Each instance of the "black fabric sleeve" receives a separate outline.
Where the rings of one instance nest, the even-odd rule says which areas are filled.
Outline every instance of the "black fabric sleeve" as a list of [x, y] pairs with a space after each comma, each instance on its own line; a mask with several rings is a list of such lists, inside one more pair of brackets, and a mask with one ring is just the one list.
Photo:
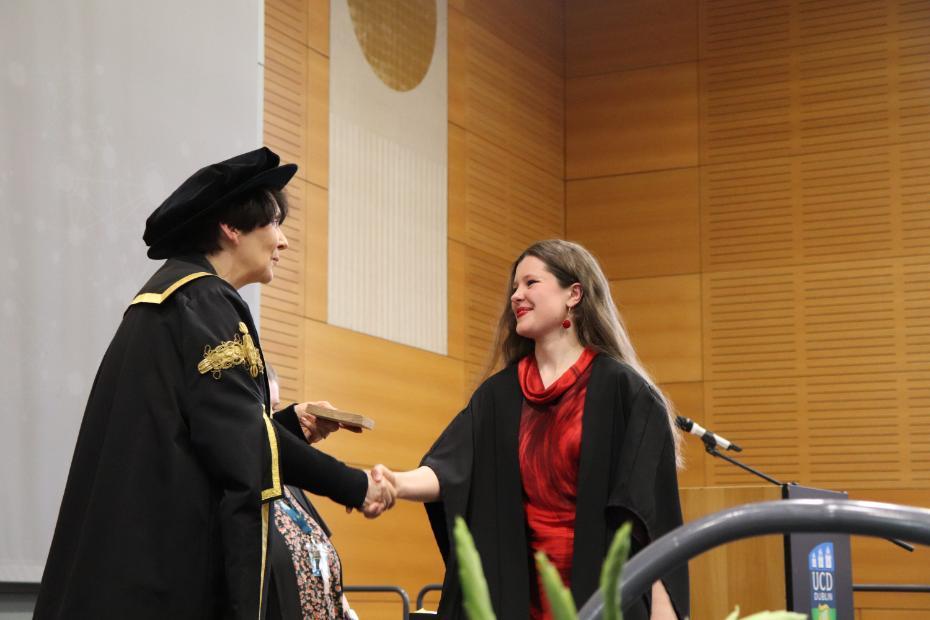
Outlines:
[[273, 420], [279, 424], [279, 426], [285, 429], [300, 439], [306, 441], [305, 436], [300, 425], [298, 417], [296, 413], [295, 404], [292, 404], [273, 413], [272, 416]]
[[[679, 497], [673, 436], [665, 407], [649, 385], [644, 385], [635, 395], [629, 408], [628, 422], [621, 449], [620, 478], [608, 501], [608, 512], [612, 511], [624, 518], [633, 517], [634, 529], [634, 548], [644, 546], [683, 524]], [[679, 617], [684, 618], [689, 614], [688, 571], [684, 565], [672, 571], [662, 580]]]
[[214, 372], [200, 372], [197, 367], [206, 354], [206, 347], [214, 348], [242, 337], [239, 325], [242, 319], [234, 301], [222, 291], [207, 289], [192, 296], [177, 295], [181, 334], [181, 358], [186, 385], [180, 397], [193, 451], [220, 490], [218, 516], [223, 547], [224, 574], [233, 617], [252, 617], [259, 605], [259, 581], [252, 582], [258, 572], [241, 568], [261, 566], [261, 507], [267, 439], [263, 413], [263, 395], [248, 367], [240, 364]]
[[471, 481], [472, 462], [474, 453], [473, 440], [473, 424], [471, 404], [456, 416], [439, 437], [421, 461], [421, 465], [430, 467], [436, 475], [440, 486], [440, 500], [425, 504], [430, 524], [444, 560], [448, 562], [449, 556], [453, 521], [455, 516], [466, 514]]
[[361, 508], [366, 496], [368, 485], [368, 479], [364, 471], [351, 467], [332, 457], [308, 445], [302, 438], [298, 439], [290, 432], [284, 431], [278, 433], [278, 444], [282, 475], [284, 484], [292, 485], [318, 495], [325, 496], [347, 507]]

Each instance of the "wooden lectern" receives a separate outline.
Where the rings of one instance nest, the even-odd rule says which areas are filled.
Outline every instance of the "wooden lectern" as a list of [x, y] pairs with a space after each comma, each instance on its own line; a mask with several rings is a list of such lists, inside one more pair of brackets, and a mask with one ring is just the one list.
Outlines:
[[[742, 616], [764, 610], [786, 609], [784, 536], [770, 535], [729, 543], [695, 558], [689, 564], [690, 576], [692, 620], [722, 620], [739, 604]], [[682, 487], [680, 491], [684, 520], [688, 522], [724, 509], [748, 503], [782, 500], [781, 487], [770, 485], [724, 487]]]

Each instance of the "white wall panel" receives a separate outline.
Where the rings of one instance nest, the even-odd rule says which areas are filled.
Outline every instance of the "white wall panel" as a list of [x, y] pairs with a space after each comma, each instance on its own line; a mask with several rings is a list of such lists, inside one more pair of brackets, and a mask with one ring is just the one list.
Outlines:
[[[329, 238], [328, 319], [331, 324], [442, 354], [447, 352], [447, 214], [447, 111], [446, 6], [442, 0], [435, 5], [435, 42], [424, 79], [408, 90], [397, 90], [381, 79], [363, 50], [365, 21], [384, 24], [345, 0], [334, 0], [331, 5]], [[409, 31], [400, 16], [401, 39]], [[395, 47], [402, 56], [405, 48], [401, 40]], [[417, 2], [402, 2], [397, 5], [412, 5]]]

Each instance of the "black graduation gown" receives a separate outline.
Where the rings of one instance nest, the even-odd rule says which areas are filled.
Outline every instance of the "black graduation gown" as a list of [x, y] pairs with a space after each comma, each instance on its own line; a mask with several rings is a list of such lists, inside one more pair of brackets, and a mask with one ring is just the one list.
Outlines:
[[[523, 399], [517, 376], [517, 365], [509, 366], [487, 380], [477, 389], [468, 405], [448, 426], [421, 462], [434, 470], [440, 482], [441, 499], [426, 506], [430, 522], [447, 566], [439, 612], [441, 618], [463, 618], [458, 572], [451, 540], [454, 515], [464, 515], [480, 554], [494, 609], [499, 618], [516, 619], [529, 617], [530, 580], [533, 575], [527, 537], [518, 449], [520, 418]], [[598, 588], [601, 565], [617, 528], [630, 519], [634, 524], [633, 553], [682, 523], [672, 435], [664, 408], [649, 385], [629, 366], [600, 354], [593, 363], [583, 414], [571, 591], [579, 609]], [[681, 619], [689, 615], [688, 567], [681, 567], [662, 580]], [[624, 615], [627, 620], [648, 619], [647, 600], [641, 600]]]
[[260, 618], [267, 591], [268, 503], [280, 496], [282, 483], [294, 484], [357, 508], [365, 498], [367, 477], [318, 451], [272, 421], [259, 338], [247, 306], [233, 287], [217, 276], [204, 256], [168, 260], [150, 279], [128, 309], [99, 367], [84, 415], [35, 610], [35, 618]]

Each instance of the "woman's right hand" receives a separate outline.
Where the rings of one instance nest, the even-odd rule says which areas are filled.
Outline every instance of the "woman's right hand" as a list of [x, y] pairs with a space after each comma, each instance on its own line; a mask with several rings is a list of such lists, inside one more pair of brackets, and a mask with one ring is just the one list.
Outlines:
[[[371, 470], [366, 472], [368, 479], [368, 488], [364, 502], [361, 510], [367, 518], [374, 518], [393, 507], [397, 497], [396, 491], [392, 483], [381, 471], [377, 472]], [[351, 513], [351, 507], [346, 511]]]
[[322, 440], [341, 428], [339, 423], [333, 421], [318, 418], [307, 411], [307, 405], [310, 404], [329, 409], [336, 409], [327, 401], [312, 401], [307, 403], [300, 403], [294, 407], [302, 430], [308, 443], [313, 444]]
[[407, 500], [427, 503], [437, 501], [440, 494], [440, 487], [438, 478], [430, 467], [422, 466], [414, 470], [402, 472], [396, 472], [381, 463], [372, 468], [372, 475], [382, 477], [390, 483], [397, 492], [397, 498]]

